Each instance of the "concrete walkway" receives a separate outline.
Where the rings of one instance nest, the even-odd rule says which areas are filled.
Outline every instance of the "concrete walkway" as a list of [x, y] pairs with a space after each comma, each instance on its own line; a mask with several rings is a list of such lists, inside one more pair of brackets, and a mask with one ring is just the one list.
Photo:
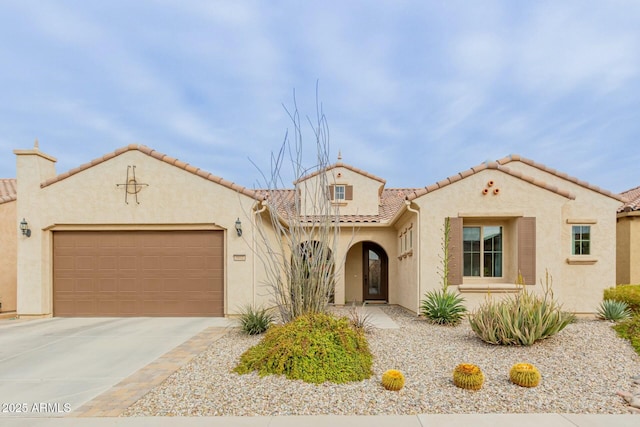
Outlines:
[[380, 329], [398, 329], [399, 327], [396, 322], [391, 319], [381, 308], [373, 305], [365, 305], [361, 308], [368, 317], [373, 326]]
[[640, 415], [592, 415], [570, 414], [453, 414], [447, 415], [379, 416], [303, 416], [261, 417], [152, 417], [126, 418], [2, 418], [2, 427], [145, 427], [149, 426], [160, 427], [173, 427], [177, 426], [194, 427], [310, 427], [322, 426], [343, 427], [507, 427], [637, 427], [640, 423]]

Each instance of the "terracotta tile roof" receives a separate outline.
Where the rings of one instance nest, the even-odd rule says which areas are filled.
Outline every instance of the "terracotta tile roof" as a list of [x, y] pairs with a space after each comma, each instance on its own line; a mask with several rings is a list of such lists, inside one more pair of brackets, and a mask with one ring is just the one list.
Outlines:
[[569, 191], [561, 189], [556, 186], [536, 178], [524, 174], [519, 171], [511, 169], [503, 165], [513, 161], [519, 161], [591, 190], [612, 198], [623, 201], [621, 197], [611, 192], [592, 185], [578, 179], [515, 154], [513, 154], [494, 162], [485, 162], [481, 164], [464, 171], [433, 184], [410, 193], [406, 199], [412, 200], [443, 187], [484, 170], [489, 169], [499, 170], [510, 175], [539, 187], [555, 193], [572, 200], [575, 199], [575, 195]]
[[618, 209], [618, 212], [623, 212], [640, 211], [640, 186], [633, 188], [622, 193], [619, 195], [625, 199], [625, 203]]
[[[385, 224], [391, 221], [405, 205], [405, 197], [409, 194], [417, 189], [384, 189], [380, 198], [379, 215], [340, 215], [339, 220], [340, 223], [377, 224]], [[295, 199], [294, 201], [295, 190], [291, 189], [285, 189], [283, 190], [257, 190], [258, 193], [266, 198], [268, 204], [276, 206], [279, 215], [284, 218], [288, 218], [292, 216], [295, 211]], [[313, 222], [318, 218], [315, 216], [307, 216], [305, 222]]]
[[135, 150], [196, 175], [216, 183], [253, 198], [260, 199], [255, 191], [229, 181], [186, 163], [166, 155], [143, 145], [133, 144], [118, 149], [101, 157], [79, 166], [45, 181], [41, 186], [43, 188], [65, 179], [89, 168], [129, 151]]
[[[328, 171], [338, 167], [342, 167], [367, 177], [378, 181], [384, 184], [387, 182], [384, 179], [376, 176], [356, 167], [346, 164], [341, 161], [339, 161], [327, 167], [325, 171]], [[304, 176], [294, 181], [294, 185], [298, 183], [305, 180], [318, 175], [323, 171], [318, 170], [314, 172]]]
[[0, 204], [16, 200], [17, 198], [17, 184], [16, 179], [0, 179]]
[[588, 183], [588, 182], [580, 180], [565, 173], [557, 171], [558, 170], [546, 166], [529, 159], [516, 154], [512, 154], [497, 161], [501, 165], [507, 164], [512, 161], [519, 161], [536, 168], [559, 177], [566, 180], [583, 187], [620, 201], [624, 201], [624, 198], [616, 194], [609, 191]]

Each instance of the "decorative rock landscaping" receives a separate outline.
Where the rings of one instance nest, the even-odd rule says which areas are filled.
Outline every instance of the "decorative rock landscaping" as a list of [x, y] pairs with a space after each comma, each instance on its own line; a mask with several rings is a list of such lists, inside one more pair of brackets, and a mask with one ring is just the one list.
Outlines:
[[[633, 390], [627, 393], [632, 399], [639, 386], [633, 383], [640, 371], [640, 358], [626, 341], [617, 337], [609, 322], [582, 320], [570, 325], [557, 335], [528, 347], [508, 347], [489, 345], [477, 338], [466, 321], [456, 327], [432, 325], [399, 307], [383, 307], [384, 311], [399, 325], [399, 329], [377, 330], [367, 335], [374, 358], [373, 375], [369, 380], [344, 384], [323, 383], [318, 385], [289, 380], [281, 376], [260, 377], [254, 373], [242, 375], [231, 372], [246, 349], [259, 341], [261, 337], [250, 337], [233, 330], [219, 340], [128, 409], [124, 416], [145, 416], [285, 415], [332, 414], [349, 415], [444, 413], [581, 413], [626, 414], [634, 411], [625, 396], [616, 394], [616, 390]], [[476, 392], [455, 387], [451, 375], [455, 367], [462, 362], [475, 364], [481, 368], [485, 378], [482, 388]], [[509, 380], [510, 367], [522, 361], [534, 364], [543, 374], [543, 379], [537, 387], [520, 387]], [[405, 378], [404, 388], [396, 392], [386, 391], [380, 381], [382, 374], [390, 368], [401, 370]]]

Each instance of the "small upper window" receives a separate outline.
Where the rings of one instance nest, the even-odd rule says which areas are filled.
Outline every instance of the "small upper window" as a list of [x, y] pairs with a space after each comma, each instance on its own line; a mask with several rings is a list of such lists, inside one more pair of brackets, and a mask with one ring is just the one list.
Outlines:
[[345, 190], [345, 186], [343, 185], [336, 185], [334, 188], [334, 199], [337, 200], [345, 200], [346, 198]]
[[572, 255], [590, 255], [590, 226], [572, 226]]

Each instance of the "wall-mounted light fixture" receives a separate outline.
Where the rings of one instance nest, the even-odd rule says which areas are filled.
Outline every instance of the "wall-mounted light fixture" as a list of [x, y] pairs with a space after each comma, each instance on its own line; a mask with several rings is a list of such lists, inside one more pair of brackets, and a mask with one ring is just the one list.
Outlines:
[[24, 218], [23, 219], [20, 223], [20, 230], [22, 231], [22, 235], [29, 237], [31, 236], [31, 231], [27, 222]]
[[238, 218], [235, 222], [235, 228], [238, 236], [242, 236], [242, 225], [240, 219]]

